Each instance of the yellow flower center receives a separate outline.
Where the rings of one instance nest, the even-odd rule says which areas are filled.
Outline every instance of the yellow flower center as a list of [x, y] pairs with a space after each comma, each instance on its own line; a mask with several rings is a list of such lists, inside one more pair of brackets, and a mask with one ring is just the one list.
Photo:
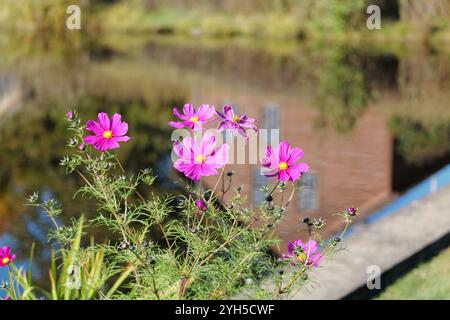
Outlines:
[[205, 162], [206, 161], [206, 157], [203, 155], [199, 155], [195, 157], [196, 161], [196, 162], [201, 164]]
[[10, 262], [10, 258], [9, 257], [5, 257], [2, 259], [2, 263], [5, 264], [9, 263]]
[[189, 120], [189, 121], [194, 122], [198, 122], [199, 120], [199, 118], [195, 116], [193, 118], [192, 116]]
[[234, 115], [233, 118], [233, 122], [237, 123], [238, 122], [240, 121], [240, 116], [236, 115]]
[[286, 170], [288, 168], [288, 164], [285, 162], [281, 162], [279, 165], [279, 169], [282, 170]]
[[106, 131], [104, 131], [103, 136], [104, 138], [108, 138], [106, 139], [112, 138], [113, 134], [112, 131], [108, 130]]
[[302, 263], [305, 263], [307, 256], [304, 252], [302, 252], [297, 255], [297, 260]]

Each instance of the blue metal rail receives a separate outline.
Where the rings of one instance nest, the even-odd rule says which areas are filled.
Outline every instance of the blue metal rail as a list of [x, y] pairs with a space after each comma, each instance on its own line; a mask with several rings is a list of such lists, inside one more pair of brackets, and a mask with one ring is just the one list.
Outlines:
[[[364, 219], [363, 223], [371, 224], [379, 220], [392, 214], [416, 201], [424, 198], [430, 194], [433, 193], [450, 185], [450, 164], [445, 167], [409, 190], [401, 196], [384, 207]], [[353, 229], [351, 226], [345, 236], [351, 235]]]

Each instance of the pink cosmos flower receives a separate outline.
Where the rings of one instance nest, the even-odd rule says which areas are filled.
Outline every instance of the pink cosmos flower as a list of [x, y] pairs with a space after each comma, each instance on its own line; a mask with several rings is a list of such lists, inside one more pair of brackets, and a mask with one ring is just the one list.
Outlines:
[[197, 181], [202, 177], [218, 174], [217, 169], [225, 166], [228, 161], [228, 145], [224, 144], [219, 147], [216, 147], [216, 139], [214, 135], [206, 133], [202, 138], [199, 145], [192, 136], [184, 138], [182, 142], [178, 141], [174, 143], [174, 152], [179, 158], [174, 162], [174, 167], [177, 171], [181, 172], [190, 179]]
[[16, 255], [15, 254], [11, 254], [11, 249], [9, 246], [5, 246], [1, 248], [0, 249], [0, 267], [3, 267], [11, 263], [16, 257]]
[[279, 181], [290, 181], [294, 182], [300, 178], [302, 174], [308, 171], [309, 167], [307, 163], [297, 163], [304, 155], [303, 151], [297, 147], [290, 147], [289, 143], [283, 140], [278, 147], [273, 148], [270, 146], [267, 147], [267, 157], [263, 159], [262, 163], [265, 168], [271, 169], [263, 175], [270, 177], [277, 176]]
[[256, 125], [257, 119], [251, 118], [246, 115], [236, 115], [231, 105], [225, 105], [223, 109], [223, 113], [216, 111], [217, 114], [223, 119], [220, 123], [218, 127], [219, 132], [225, 129], [229, 129], [234, 132], [239, 132], [243, 137], [248, 138], [247, 131], [249, 129], [253, 129], [256, 133], [258, 130]]
[[288, 244], [288, 248], [289, 254], [283, 254], [283, 258], [291, 261], [291, 265], [295, 266], [296, 265], [313, 266], [317, 266], [321, 263], [324, 258], [323, 254], [317, 252], [318, 250], [318, 245], [316, 241], [310, 239], [307, 243], [303, 243], [300, 239], [295, 241]]
[[131, 138], [126, 135], [128, 131], [128, 123], [121, 121], [121, 115], [116, 113], [110, 119], [105, 111], [98, 114], [98, 121], [90, 120], [87, 121], [86, 129], [94, 133], [94, 135], [88, 136], [84, 138], [84, 143], [92, 145], [98, 150], [104, 152], [108, 150], [115, 149], [120, 147], [118, 142], [126, 142]]
[[206, 104], [201, 105], [196, 112], [196, 110], [192, 104], [185, 104], [183, 108], [183, 115], [179, 112], [178, 108], [173, 108], [173, 114], [183, 121], [170, 121], [168, 124], [173, 127], [178, 129], [182, 128], [187, 127], [193, 130], [201, 129], [205, 123], [209, 122], [215, 114], [215, 108]]

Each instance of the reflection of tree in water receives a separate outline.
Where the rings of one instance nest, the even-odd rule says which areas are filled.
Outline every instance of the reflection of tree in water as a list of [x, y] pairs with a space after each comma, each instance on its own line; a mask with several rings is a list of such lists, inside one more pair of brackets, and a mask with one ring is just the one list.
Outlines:
[[324, 51], [323, 63], [317, 65], [316, 75], [317, 77], [317, 86], [315, 94], [317, 104], [326, 122], [329, 122], [334, 128], [340, 132], [347, 132], [352, 130], [362, 112], [366, 109], [368, 101], [371, 95], [362, 66], [362, 61], [359, 56], [340, 47], [334, 46]]
[[287, 54], [279, 47], [277, 51], [272, 48], [254, 47], [238, 44], [231, 46], [212, 45], [208, 47], [200, 47], [187, 41], [182, 43], [159, 42], [155, 40], [147, 44], [145, 48], [146, 54], [156, 60], [176, 65], [182, 69], [193, 70], [224, 79], [243, 82], [243, 85], [254, 85], [274, 93], [281, 92], [294, 95], [300, 92], [315, 96], [316, 104], [322, 114], [322, 123], [329, 123], [335, 128], [342, 132], [351, 131], [361, 113], [365, 110], [368, 101], [372, 95], [364, 67], [364, 63], [369, 59], [366, 54], [361, 54], [357, 51], [340, 46], [327, 44], [326, 48], [321, 45], [299, 44], [290, 44]]
[[413, 119], [396, 115], [391, 118], [390, 127], [397, 141], [397, 150], [407, 161], [416, 163], [425, 162], [434, 158], [445, 155], [450, 149], [450, 120], [439, 121], [429, 124]]
[[422, 47], [422, 51], [417, 49], [412, 53], [401, 60], [398, 77], [399, 89], [403, 99], [402, 103], [393, 114], [390, 121], [390, 127], [396, 139], [398, 152], [404, 157], [407, 162], [420, 164], [445, 155], [450, 151], [450, 109], [448, 103], [450, 96], [449, 92], [450, 84], [450, 66], [448, 57], [433, 54]]

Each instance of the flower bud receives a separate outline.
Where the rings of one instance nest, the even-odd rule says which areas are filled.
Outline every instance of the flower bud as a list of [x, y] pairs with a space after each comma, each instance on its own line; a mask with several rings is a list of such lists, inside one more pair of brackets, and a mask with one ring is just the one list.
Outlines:
[[81, 143], [78, 147], [78, 148], [80, 151], [84, 151], [86, 146], [84, 145], [86, 144]]
[[321, 218], [317, 218], [317, 219], [315, 218], [313, 222], [314, 227], [318, 228], [318, 229], [322, 228], [325, 224], [325, 221]]
[[207, 209], [207, 205], [205, 201], [201, 198], [200, 198], [196, 200], [196, 207], [201, 211], [205, 211]]
[[355, 207], [351, 207], [346, 210], [346, 211], [349, 216], [356, 216], [357, 214], [357, 209], [353, 208]]
[[122, 250], [124, 250], [128, 248], [128, 243], [124, 241], [125, 242], [123, 242], [119, 245], [119, 249]]
[[66, 114], [67, 119], [69, 120], [73, 120], [74, 118], [74, 112], [72, 111], [68, 111]]
[[106, 170], [107, 169], [109, 168], [109, 164], [107, 163], [103, 163], [101, 166], [102, 168]]

